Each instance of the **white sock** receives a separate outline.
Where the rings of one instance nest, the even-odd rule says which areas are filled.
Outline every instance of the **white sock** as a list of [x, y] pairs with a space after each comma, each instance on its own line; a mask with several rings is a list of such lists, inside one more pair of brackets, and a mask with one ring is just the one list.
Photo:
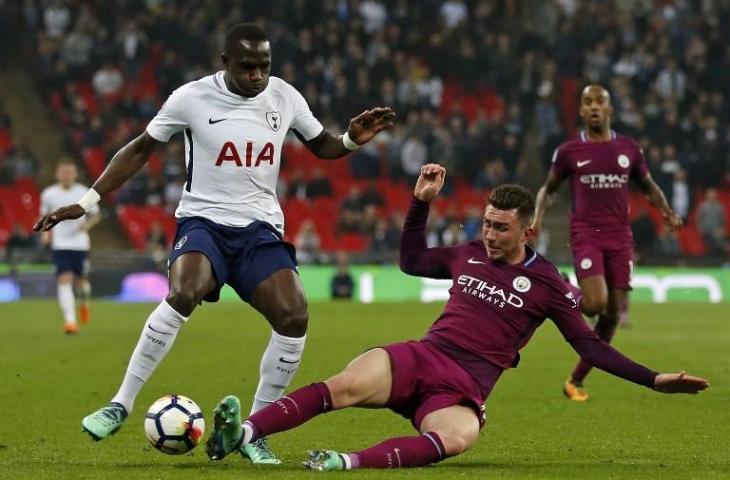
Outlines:
[[283, 395], [284, 391], [291, 381], [299, 366], [307, 335], [300, 337], [286, 337], [272, 331], [271, 339], [262, 357], [260, 365], [260, 378], [251, 411], [252, 414], [272, 403]]
[[57, 294], [59, 305], [63, 315], [66, 324], [76, 324], [75, 299], [73, 291], [73, 287], [71, 283], [57, 284]]
[[129, 414], [132, 411], [136, 397], [144, 384], [149, 378], [162, 360], [170, 350], [180, 327], [188, 318], [175, 311], [164, 299], [150, 315], [145, 324], [137, 345], [132, 355], [120, 389], [111, 401], [122, 404]]

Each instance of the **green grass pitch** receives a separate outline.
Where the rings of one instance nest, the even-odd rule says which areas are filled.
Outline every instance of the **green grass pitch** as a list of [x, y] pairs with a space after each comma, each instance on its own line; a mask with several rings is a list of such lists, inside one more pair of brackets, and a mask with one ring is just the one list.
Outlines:
[[[173, 350], [143, 390], [125, 427], [116, 436], [96, 444], [80, 431], [80, 418], [108, 401], [115, 391], [151, 305], [95, 302], [93, 322], [76, 337], [65, 337], [55, 301], [26, 302], [0, 305], [0, 471], [6, 479], [92, 479], [181, 479], [310, 478], [322, 474], [304, 471], [300, 463], [308, 448], [333, 448], [351, 452], [388, 437], [413, 434], [409, 423], [392, 412], [354, 409], [324, 415], [298, 429], [272, 437], [271, 444], [286, 463], [279, 467], [254, 467], [234, 455], [214, 464], [199, 447], [186, 456], [173, 457], [147, 448], [142, 423], [147, 406], [166, 393], [183, 393], [200, 404], [207, 418], [218, 399], [228, 393], [238, 394], [248, 409], [257, 382], [259, 357], [268, 340], [269, 329], [261, 317], [244, 304], [203, 305], [182, 331]], [[696, 397], [658, 394], [595, 370], [586, 383], [592, 398], [587, 404], [572, 404], [562, 397], [561, 386], [577, 358], [549, 320], [524, 350], [519, 368], [505, 373], [487, 403], [488, 422], [477, 445], [467, 453], [432, 467], [412, 470], [348, 472], [340, 475], [361, 478], [515, 479], [620, 478], [730, 478], [730, 318], [728, 305], [682, 304], [660, 305], [632, 305], [632, 327], [618, 332], [615, 345], [636, 360], [660, 371], [685, 370], [709, 378], [713, 387]], [[311, 305], [308, 346], [293, 388], [328, 377], [367, 347], [421, 336], [440, 311], [441, 305], [320, 303]]]

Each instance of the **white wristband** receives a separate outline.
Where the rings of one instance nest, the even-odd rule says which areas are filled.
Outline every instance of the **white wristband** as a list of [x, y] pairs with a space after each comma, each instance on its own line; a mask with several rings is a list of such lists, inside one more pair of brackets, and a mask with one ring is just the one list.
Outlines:
[[80, 200], [76, 203], [80, 206], [87, 212], [94, 206], [99, 203], [100, 199], [100, 195], [97, 191], [92, 188], [90, 188]]
[[345, 132], [342, 137], [342, 142], [344, 146], [347, 150], [353, 151], [361, 146], [349, 138], [349, 132]]

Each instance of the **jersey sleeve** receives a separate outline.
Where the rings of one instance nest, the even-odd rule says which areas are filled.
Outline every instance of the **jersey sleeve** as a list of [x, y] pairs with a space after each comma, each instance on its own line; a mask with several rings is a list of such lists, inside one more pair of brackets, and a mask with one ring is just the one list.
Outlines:
[[[613, 375], [649, 388], [653, 388], [657, 373], [625, 356], [598, 337], [596, 333], [589, 327], [583, 318], [577, 302], [572, 293], [563, 288], [558, 288], [553, 291], [548, 304], [549, 314], [565, 338], [576, 352], [588, 363]], [[556, 285], [561, 285], [556, 277]]]
[[187, 112], [185, 94], [185, 89], [181, 87], [173, 92], [164, 103], [155, 117], [151, 120], [146, 129], [147, 133], [156, 140], [163, 142], [168, 142], [171, 137], [189, 126]]
[[630, 174], [633, 179], [639, 180], [645, 177], [649, 172], [648, 166], [645, 160], [645, 157], [642, 149], [637, 145], [635, 145], [635, 149], [634, 160], [631, 170]]
[[403, 227], [400, 246], [400, 267], [403, 272], [410, 275], [438, 279], [451, 279], [450, 261], [454, 256], [453, 247], [445, 247], [427, 248], [425, 232], [429, 210], [429, 203], [421, 201], [413, 196]]
[[291, 92], [293, 99], [293, 119], [289, 129], [298, 134], [306, 141], [312, 140], [320, 134], [325, 129], [322, 125], [314, 116], [304, 98], [295, 88], [291, 87]]
[[571, 166], [568, 160], [568, 156], [566, 153], [564, 145], [560, 145], [554, 151], [552, 159], [551, 172], [557, 179], [562, 180], [571, 175]]

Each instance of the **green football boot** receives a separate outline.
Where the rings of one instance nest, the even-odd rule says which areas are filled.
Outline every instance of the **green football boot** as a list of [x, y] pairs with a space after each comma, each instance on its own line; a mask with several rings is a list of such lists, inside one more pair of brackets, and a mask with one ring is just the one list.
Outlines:
[[91, 436], [94, 441], [99, 441], [116, 433], [122, 426], [128, 414], [123, 405], [113, 402], [108, 405], [83, 418], [82, 423], [82, 429]]
[[308, 451], [309, 458], [310, 459], [302, 463], [306, 468], [319, 471], [324, 471], [345, 470], [345, 462], [341, 455], [337, 452], [332, 450], [314, 451]]
[[211, 460], [220, 460], [230, 453], [239, 449], [243, 438], [243, 432], [241, 418], [241, 407], [239, 399], [232, 394], [223, 398], [214, 411], [214, 428], [206, 443], [206, 450], [208, 455]]
[[254, 464], [261, 464], [278, 465], [282, 463], [270, 448], [266, 438], [261, 438], [253, 442], [242, 446], [239, 451], [243, 457], [249, 459]]

